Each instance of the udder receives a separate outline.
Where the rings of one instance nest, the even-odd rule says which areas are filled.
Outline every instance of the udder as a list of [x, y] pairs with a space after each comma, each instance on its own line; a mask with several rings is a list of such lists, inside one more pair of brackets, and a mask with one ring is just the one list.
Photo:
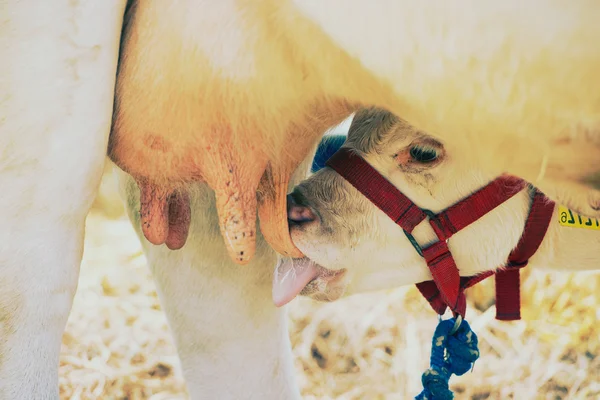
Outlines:
[[[145, 237], [152, 243], [176, 249], [184, 245], [191, 219], [187, 189], [194, 184], [204, 181], [214, 190], [221, 232], [230, 254], [235, 262], [245, 265], [252, 257], [255, 249], [257, 212], [264, 237], [274, 249], [283, 255], [297, 257], [302, 255], [289, 238], [286, 210], [286, 198], [291, 174], [306, 157], [327, 128], [339, 123], [354, 110], [323, 87], [323, 82], [313, 65], [314, 57], [301, 56], [301, 51], [290, 53], [288, 45], [282, 46], [277, 35], [241, 24], [239, 37], [232, 34], [234, 27], [215, 24], [204, 15], [202, 6], [194, 2], [183, 2], [176, 7], [162, 2], [133, 2], [125, 18], [116, 90], [114, 116], [109, 145], [109, 156], [116, 164], [135, 179], [141, 191], [140, 216]], [[222, 44], [235, 38], [238, 46], [230, 46], [224, 55]], [[224, 15], [230, 21], [236, 13]], [[197, 22], [201, 18], [211, 26]]]
[[[221, 230], [231, 256], [235, 261], [242, 264], [247, 262], [253, 257], [256, 229], [257, 191], [264, 173], [268, 169], [270, 178], [263, 180], [263, 193], [267, 194], [262, 202], [266, 218], [270, 219], [276, 214], [285, 214], [277, 208], [278, 199], [284, 199], [290, 172], [295, 168], [297, 161], [285, 156], [276, 157], [272, 154], [280, 141], [256, 133], [256, 128], [247, 123], [247, 134], [235, 132], [225, 123], [220, 126], [207, 126], [199, 123], [199, 132], [190, 132], [180, 124], [172, 123], [171, 129], [164, 129], [162, 134], [148, 134], [143, 129], [135, 130], [114, 129], [111, 138], [109, 153], [112, 160], [135, 179], [141, 191], [140, 214], [143, 233], [150, 242], [156, 245], [166, 244], [170, 249], [178, 249], [185, 244], [191, 218], [189, 200], [186, 192], [191, 184], [205, 181], [215, 192]], [[317, 138], [304, 137], [306, 152]], [[179, 127], [183, 129], [178, 132], [172, 131]], [[165, 120], [174, 122], [166, 115]], [[284, 131], [278, 136], [286, 136]]]

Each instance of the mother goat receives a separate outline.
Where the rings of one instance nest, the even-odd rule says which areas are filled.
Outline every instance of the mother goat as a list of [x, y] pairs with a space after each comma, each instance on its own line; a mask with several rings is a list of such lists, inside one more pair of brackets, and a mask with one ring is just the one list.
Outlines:
[[[338, 123], [362, 104], [382, 106], [442, 140], [449, 149], [497, 173], [506, 171], [534, 182], [549, 195], [588, 216], [598, 216], [594, 174], [598, 171], [600, 102], [600, 5], [593, 1], [476, 2], [467, 0], [450, 3], [379, 0], [375, 6], [359, 0], [218, 1], [142, 1], [108, 0], [99, 2], [3, 0], [0, 4], [0, 170], [2, 225], [0, 229], [0, 398], [57, 398], [57, 362], [61, 337], [76, 288], [82, 249], [85, 218], [97, 191], [107, 147], [111, 158], [132, 177], [124, 179], [131, 215], [143, 241], [174, 334], [192, 395], [211, 398], [297, 398], [283, 313], [268, 303], [274, 255], [255, 230], [257, 204], [263, 232], [273, 248], [286, 255], [301, 255], [289, 238], [285, 213], [285, 196], [292, 173], [313, 149], [324, 128]], [[127, 8], [115, 94], [115, 81], [123, 20]], [[254, 262], [250, 268], [236, 269], [227, 254], [237, 263]], [[257, 237], [261, 245], [253, 261]]]

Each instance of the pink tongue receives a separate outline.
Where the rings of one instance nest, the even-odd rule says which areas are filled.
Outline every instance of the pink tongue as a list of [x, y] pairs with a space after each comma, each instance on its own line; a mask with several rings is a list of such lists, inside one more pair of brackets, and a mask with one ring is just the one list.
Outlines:
[[279, 263], [275, 270], [273, 282], [273, 288], [272, 293], [274, 304], [278, 307], [285, 305], [296, 297], [306, 286], [309, 282], [318, 277], [319, 273], [315, 263], [306, 258], [298, 259], [294, 259], [286, 258]]

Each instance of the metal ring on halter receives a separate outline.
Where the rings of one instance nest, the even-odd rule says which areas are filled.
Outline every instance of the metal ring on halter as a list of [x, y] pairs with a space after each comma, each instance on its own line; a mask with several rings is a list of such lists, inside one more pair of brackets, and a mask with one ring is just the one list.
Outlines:
[[449, 335], [453, 335], [459, 328], [462, 323], [463, 320], [461, 315], [459, 314], [456, 318], [455, 323], [452, 329], [449, 333]]
[[420, 246], [416, 240], [411, 233], [410, 233], [405, 230], [403, 230], [403, 231], [411, 244], [412, 244], [417, 253], [422, 257], [424, 257], [422, 250]]
[[[412, 234], [403, 229], [403, 231], [410, 242], [418, 254], [422, 257], [424, 257], [423, 250], [421, 246], [413, 236]], [[436, 218], [436, 214], [435, 214], [431, 211], [426, 209], [422, 209], [422, 210], [427, 216], [430, 220], [434, 220]], [[447, 243], [448, 243], [448, 239], [443, 240]]]

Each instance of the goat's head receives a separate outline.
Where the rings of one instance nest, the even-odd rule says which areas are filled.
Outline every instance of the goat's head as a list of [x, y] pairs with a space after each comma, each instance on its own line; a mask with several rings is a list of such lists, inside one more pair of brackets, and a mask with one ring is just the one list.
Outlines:
[[[276, 304], [284, 304], [299, 293], [321, 300], [335, 300], [342, 295], [415, 283], [431, 279], [429, 269], [399, 226], [331, 168], [323, 168], [296, 187], [288, 197], [288, 217], [291, 238], [306, 257], [301, 259], [283, 259], [276, 271], [274, 282], [274, 299]], [[417, 130], [387, 111], [371, 108], [359, 112], [355, 115], [344, 146], [358, 153], [382, 175], [420, 208], [438, 212], [466, 197], [495, 178], [483, 172], [465, 158], [461, 158], [459, 149], [446, 148], [443, 143], [432, 136]], [[453, 237], [449, 244], [462, 275], [469, 275], [501, 265], [519, 239], [528, 205], [528, 195], [522, 192]], [[422, 222], [412, 233], [422, 247], [438, 240], [427, 222]]]

